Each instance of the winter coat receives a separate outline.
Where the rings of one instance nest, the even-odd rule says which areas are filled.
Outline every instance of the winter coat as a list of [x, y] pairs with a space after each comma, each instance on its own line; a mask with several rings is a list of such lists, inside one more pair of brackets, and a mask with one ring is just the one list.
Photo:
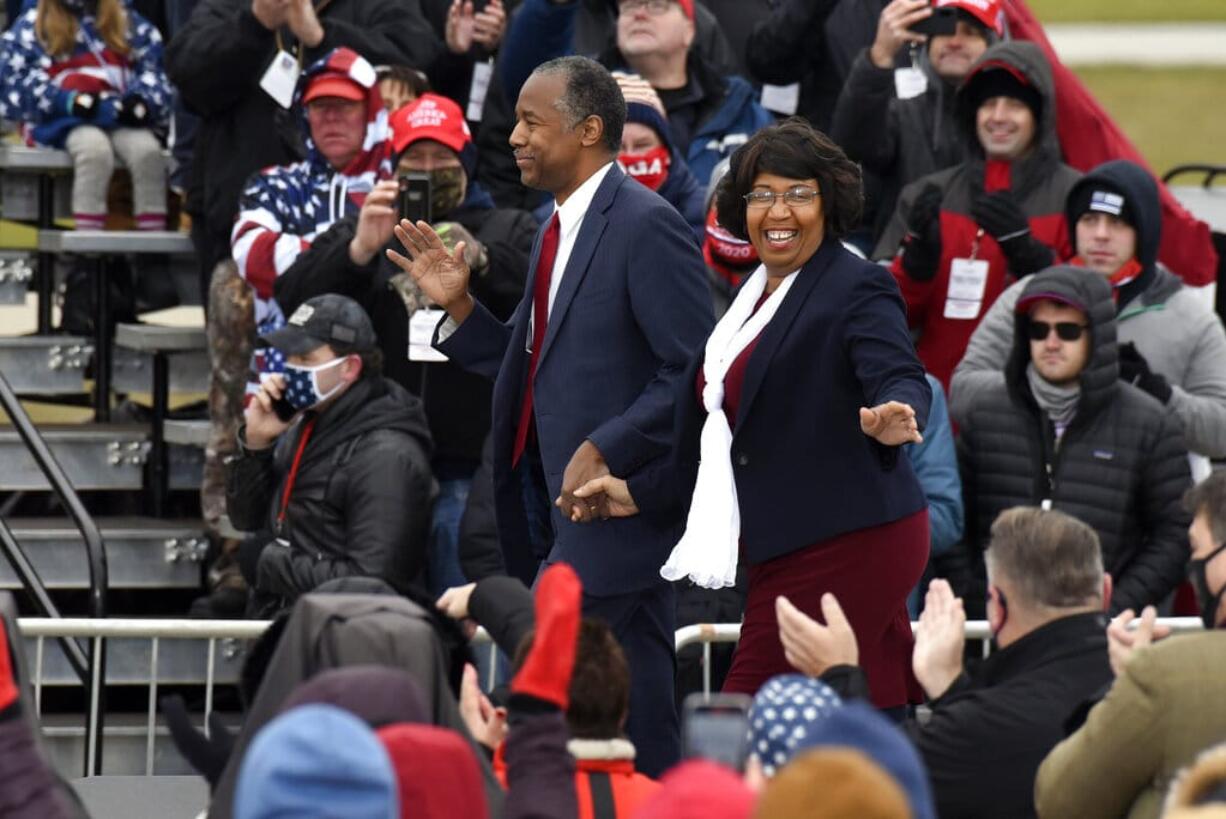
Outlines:
[[[401, 271], [380, 252], [367, 265], [357, 266], [347, 252], [356, 230], [358, 215], [350, 215], [331, 225], [276, 279], [274, 289], [277, 303], [287, 316], [310, 297], [326, 293], [339, 293], [358, 300], [370, 316], [384, 356], [384, 375], [422, 400], [434, 443], [434, 462], [462, 462], [470, 473], [480, 460], [482, 443], [490, 427], [492, 387], [489, 381], [450, 362], [424, 363], [407, 359], [409, 312], [388, 281]], [[488, 196], [474, 184], [465, 203], [441, 220], [455, 222], [467, 229], [487, 250], [490, 264], [483, 274], [472, 276], [472, 293], [500, 319], [507, 319], [523, 296], [529, 258], [537, 226], [531, 215], [519, 210], [493, 208]], [[387, 247], [403, 251], [398, 241], [393, 238]]]
[[1054, 819], [1076, 816], [1080, 819], [1158, 819], [1170, 782], [1205, 749], [1221, 743], [1226, 734], [1226, 711], [1221, 706], [1221, 680], [1226, 678], [1226, 634], [1216, 631], [1197, 634], [1176, 635], [1139, 650], [1129, 661], [1105, 698], [1090, 711], [1085, 724], [1052, 750], [1039, 769], [1034, 790], [1039, 816]]
[[[186, 206], [204, 246], [197, 249], [216, 258], [201, 259], [209, 271], [220, 258], [230, 255], [228, 238], [239, 208], [239, 196], [252, 173], [266, 167], [291, 163], [306, 158], [299, 121], [293, 112], [282, 109], [258, 84], [281, 42], [288, 51], [301, 47], [287, 28], [274, 35], [254, 17], [248, 0], [200, 0], [186, 26], [176, 34], [167, 51], [167, 70], [189, 109], [201, 116]], [[318, 15], [325, 34], [322, 43], [305, 50], [301, 65], [311, 65], [337, 47], [348, 46], [372, 64], [430, 65], [444, 47], [422, 15], [418, 0], [345, 0], [321, 5]]]
[[900, 190], [917, 179], [956, 165], [966, 157], [964, 141], [955, 116], [955, 89], [937, 75], [925, 55], [918, 67], [927, 78], [927, 90], [918, 96], [903, 100], [896, 96], [894, 68], [882, 69], [873, 65], [866, 48], [857, 55], [838, 100], [830, 127], [831, 138], [842, 147], [853, 161], [860, 162], [865, 170], [877, 176], [881, 183], [874, 207], [876, 218], [872, 226], [874, 236], [881, 235], [895, 210]]
[[[268, 670], [248, 710], [225, 769], [213, 793], [209, 814], [210, 819], [231, 819], [234, 789], [244, 754], [262, 727], [283, 711], [285, 704], [300, 684], [324, 670], [357, 665], [382, 665], [406, 670], [415, 678], [429, 707], [431, 724], [457, 731], [471, 741], [449, 683], [450, 665], [446, 644], [434, 622], [437, 614], [399, 596], [372, 594], [316, 594], [304, 595], [296, 604], [268, 662]], [[476, 756], [482, 771], [487, 802], [493, 815], [498, 817], [503, 794], [483, 753]]]
[[982, 551], [988, 543], [990, 526], [1000, 512], [1016, 505], [1051, 505], [1093, 527], [1100, 538], [1104, 567], [1114, 578], [1113, 611], [1161, 603], [1184, 578], [1188, 556], [1187, 530], [1190, 520], [1180, 501], [1191, 482], [1185, 447], [1176, 421], [1157, 401], [1137, 388], [1119, 381], [1114, 307], [1107, 284], [1102, 277], [1087, 277], [1080, 269], [1063, 266], [1031, 278], [1024, 293], [1053, 292], [1086, 306], [1092, 353], [1080, 377], [1080, 399], [1076, 414], [1057, 445], [1051, 422], [1034, 401], [1025, 372], [1031, 355], [1027, 333], [1030, 319], [1024, 312], [1016, 315], [1013, 352], [1006, 367], [1006, 384], [983, 392], [961, 426], [960, 453], [967, 514], [966, 531], [978, 589], [968, 592], [968, 602], [983, 601]]
[[832, 13], [839, 0], [784, 0], [776, 3], [773, 11], [758, 21], [748, 40], [744, 56], [751, 76], [757, 81], [779, 85], [801, 84], [797, 113], [821, 131], [828, 131], [840, 91], [847, 76], [847, 65], [840, 67], [837, 53], [849, 48], [853, 54], [871, 43], [876, 26], [875, 17], [872, 27], [867, 29], [868, 40], [862, 41], [840, 23], [833, 20]]
[[927, 501], [930, 527], [930, 549], [932, 557], [939, 557], [951, 549], [962, 539], [964, 528], [964, 516], [961, 480], [959, 476], [956, 449], [944, 392], [939, 382], [932, 375], [925, 375], [933, 394], [927, 424], [923, 431], [923, 441], [918, 444], [908, 444], [904, 446]]
[[[424, 567], [431, 509], [437, 487], [430, 469], [431, 441], [420, 402], [394, 383], [378, 376], [360, 379], [321, 413], [304, 412], [273, 447], [252, 452], [244, 446], [245, 428], [239, 432], [241, 452], [227, 466], [227, 509], [234, 524], [245, 531], [272, 530], [287, 543], [274, 542], [265, 547], [258, 561], [256, 593], [290, 601], [332, 579], [351, 576], [377, 577], [402, 590], [416, 580]], [[308, 417], [318, 418], [303, 452], [283, 524], [278, 521], [285, 485], [305, 422]]]
[[[376, 182], [391, 177], [393, 170], [390, 126], [371, 64], [349, 49], [337, 49], [311, 66], [300, 78], [293, 98], [307, 157], [296, 164], [267, 168], [251, 176], [240, 198], [240, 211], [231, 234], [232, 254], [240, 274], [255, 291], [255, 318], [258, 333], [265, 334], [285, 325], [285, 315], [274, 298], [275, 281], [316, 238], [340, 218], [357, 214]], [[302, 98], [313, 79], [325, 71], [346, 73], [366, 89], [366, 131], [362, 149], [344, 169], [335, 169], [313, 143]], [[283, 358], [277, 350], [271, 348], [256, 354], [258, 372], [280, 372], [283, 368]]]
[[[1053, 250], [1058, 261], [1072, 257], [1072, 249], [1063, 214], [1067, 194], [1080, 175], [1061, 163], [1055, 124], [1055, 97], [1050, 68], [1035, 44], [1013, 41], [991, 46], [972, 69], [969, 78], [992, 63], [1012, 65], [1041, 96], [1044, 103], [1030, 152], [1012, 164], [986, 161], [974, 127], [974, 113], [959, 94], [957, 123], [967, 158], [960, 164], [916, 180], [903, 189], [894, 215], [872, 254], [875, 260], [893, 259], [892, 270], [907, 303], [910, 325], [919, 331], [918, 352], [926, 368], [948, 388], [952, 374], [981, 315], [1015, 278], [996, 240], [986, 234], [977, 239], [980, 228], [970, 214], [973, 201], [982, 193], [1000, 189], [986, 180], [1008, 175], [1008, 187], [1027, 216], [1033, 237]], [[907, 221], [916, 197], [931, 184], [941, 190], [941, 256], [935, 277], [928, 281], [917, 281], [905, 273], [898, 251], [907, 231]], [[986, 286], [978, 314], [971, 319], [945, 317], [945, 305], [953, 259], [972, 258], [989, 262]]]
[[[167, 127], [171, 104], [172, 89], [163, 68], [162, 39], [157, 30], [125, 2], [124, 9], [127, 19], [126, 41], [131, 50], [126, 56], [115, 53], [102, 38], [92, 13], [77, 16], [76, 34], [71, 55], [48, 55], [36, 32], [37, 8], [31, 8], [18, 17], [0, 38], [0, 119], [23, 123], [29, 128], [27, 135], [31, 143], [62, 148], [69, 132], [81, 125], [94, 125], [108, 131], [121, 126], [115, 120], [117, 100], [130, 94], [139, 95], [149, 108], [149, 128], [160, 129]], [[93, 119], [87, 120], [69, 114], [75, 93], [105, 95]]]
[[[574, 787], [578, 808], [576, 819], [631, 819], [637, 815], [638, 809], [661, 788], [658, 782], [636, 771], [634, 761], [636, 753], [634, 745], [624, 738], [608, 739], [570, 739], [566, 744], [567, 750], [575, 760]], [[508, 783], [506, 757], [508, 741], [495, 752], [494, 769], [504, 786]]]
[[[1136, 258], [1144, 272], [1118, 291], [1116, 319], [1120, 343], [1133, 343], [1154, 372], [1165, 377], [1172, 389], [1167, 407], [1181, 426], [1184, 439], [1191, 451], [1212, 458], [1226, 457], [1226, 329], [1204, 298], [1157, 262], [1161, 216], [1152, 182], [1147, 185], [1136, 177], [1145, 171], [1129, 163], [1113, 162], [1092, 171], [1076, 187], [1093, 185], [1095, 181], [1104, 180], [1123, 192], [1136, 221], [1138, 245]], [[953, 376], [950, 407], [954, 418], [961, 423], [983, 391], [1003, 382], [1002, 370], [1013, 344], [1013, 310], [1024, 284], [1019, 282], [1006, 289], [979, 323]]]

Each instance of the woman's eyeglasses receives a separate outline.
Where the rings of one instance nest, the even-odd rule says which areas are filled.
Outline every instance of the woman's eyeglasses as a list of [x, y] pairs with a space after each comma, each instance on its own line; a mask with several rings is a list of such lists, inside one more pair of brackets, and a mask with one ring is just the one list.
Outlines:
[[771, 191], [759, 190], [752, 191], [744, 195], [748, 208], [763, 209], [772, 207], [777, 198], [782, 198], [785, 205], [789, 207], [801, 207], [813, 204], [819, 196], [819, 190], [809, 187], [793, 187], [785, 192], [777, 193]]
[[1033, 341], [1043, 341], [1048, 338], [1053, 326], [1059, 339], [1063, 341], [1070, 342], [1079, 340], [1088, 326], [1071, 322], [1060, 322], [1053, 324], [1046, 322], [1031, 320], [1029, 327], [1029, 338]]

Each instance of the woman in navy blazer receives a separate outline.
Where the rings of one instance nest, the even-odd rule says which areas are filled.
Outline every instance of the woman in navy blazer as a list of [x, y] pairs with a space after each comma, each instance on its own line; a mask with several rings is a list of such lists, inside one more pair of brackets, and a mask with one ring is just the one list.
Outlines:
[[[658, 490], [631, 499], [624, 482], [605, 477], [587, 485], [584, 494], [606, 493], [609, 514], [657, 514], [691, 499], [687, 532], [663, 573], [671, 579], [688, 575], [704, 586], [726, 585], [731, 581], [720, 553], [729, 505], [735, 509], [732, 554], [747, 564], [748, 592], [741, 638], [723, 690], [752, 693], [772, 675], [791, 670], [778, 634], [777, 607], [789, 604], [824, 622], [822, 596], [833, 592], [854, 629], [875, 704], [886, 709], [918, 700], [920, 693], [910, 669], [912, 640], [905, 600], [926, 567], [929, 545], [926, 498], [900, 445], [921, 439], [932, 395], [908, 331], [904, 304], [889, 272], [844, 250], [839, 238], [858, 220], [862, 199], [859, 170], [835, 144], [800, 119], [761, 130], [735, 153], [716, 197], [720, 224], [755, 246], [763, 266], [745, 282], [734, 303], [692, 368], [678, 403], [678, 445], [670, 463], [659, 468]], [[726, 421], [730, 438], [706, 429]], [[722, 390], [707, 389], [722, 377]]]

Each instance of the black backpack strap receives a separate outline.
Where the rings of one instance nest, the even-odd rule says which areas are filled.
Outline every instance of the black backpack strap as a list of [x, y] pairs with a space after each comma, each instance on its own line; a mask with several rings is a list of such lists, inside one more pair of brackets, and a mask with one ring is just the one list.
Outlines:
[[593, 819], [617, 819], [615, 806], [609, 774], [604, 772], [589, 772], [588, 777], [593, 810]]

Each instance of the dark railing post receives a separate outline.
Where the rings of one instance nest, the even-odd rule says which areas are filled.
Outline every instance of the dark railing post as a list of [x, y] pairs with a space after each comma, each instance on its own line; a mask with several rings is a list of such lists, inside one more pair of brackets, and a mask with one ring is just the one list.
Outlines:
[[[37, 288], [38, 296], [37, 319], [37, 334], [46, 335], [52, 332], [51, 321], [54, 296], [54, 255], [40, 250], [37, 256]], [[54, 228], [54, 178], [49, 174], [44, 172], [38, 178], [38, 229], [43, 230]]]
[[[7, 379], [0, 372], [0, 403], [30, 454], [82, 535], [88, 557], [90, 582], [89, 613], [92, 618], [106, 618], [107, 612], [108, 570], [104, 543], [100, 532], [56, 459], [21, 404]], [[85, 776], [101, 773], [105, 700], [106, 644], [104, 638], [94, 637], [87, 662], [75, 640], [61, 643], [88, 696], [85, 759]], [[45, 616], [60, 617], [35, 569], [7, 526], [0, 523], [0, 543], [26, 589], [30, 590], [38, 606], [45, 607]]]

